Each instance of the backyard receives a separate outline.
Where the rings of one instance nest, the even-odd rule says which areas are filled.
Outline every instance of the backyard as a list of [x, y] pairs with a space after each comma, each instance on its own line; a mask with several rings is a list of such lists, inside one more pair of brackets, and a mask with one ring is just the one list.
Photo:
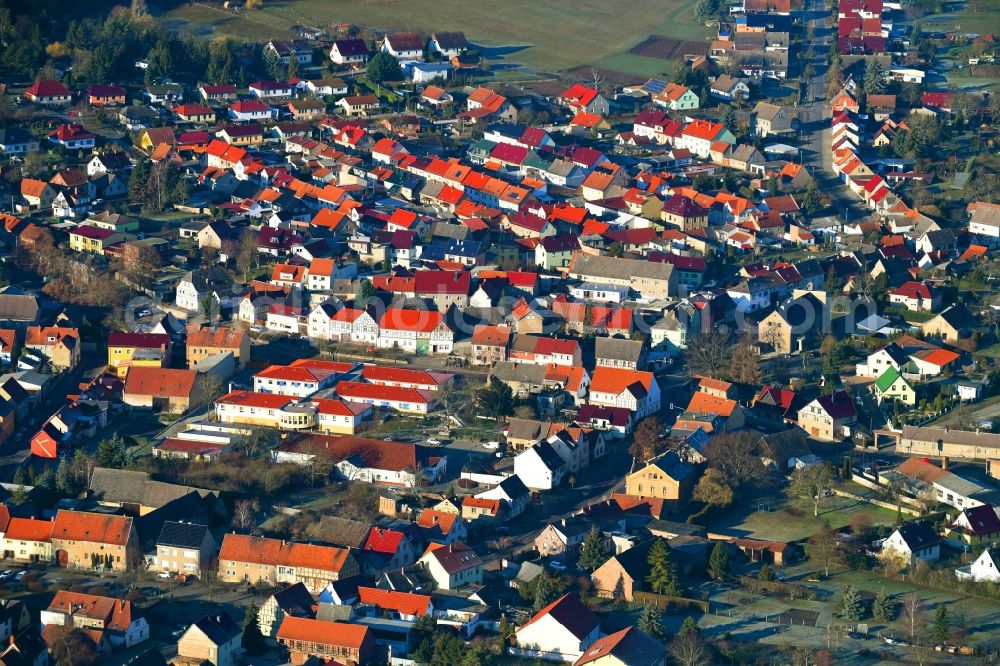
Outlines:
[[592, 0], [549, 0], [540, 3], [529, 0], [481, 0], [475, 13], [459, 0], [383, 0], [375, 3], [361, 0], [290, 0], [283, 2], [268, 2], [260, 9], [238, 15], [196, 4], [181, 6], [162, 17], [165, 27], [187, 34], [208, 37], [220, 34], [239, 39], [288, 38], [292, 25], [306, 25], [324, 28], [341, 21], [379, 30], [415, 30], [429, 34], [436, 30], [462, 30], [471, 41], [484, 47], [489, 58], [520, 64], [532, 69], [552, 72], [593, 64], [639, 76], [668, 71], [673, 67], [661, 59], [628, 53], [651, 35], [701, 42], [710, 35], [707, 26], [697, 21], [694, 11], [695, 0], [633, 0], [623, 12], [623, 5]]
[[826, 523], [835, 528], [846, 526], [854, 515], [866, 514], [874, 525], [881, 524], [896, 525], [896, 513], [847, 497], [831, 496], [821, 500], [819, 517], [814, 517], [810, 511], [800, 511], [790, 506], [784, 498], [772, 498], [747, 501], [742, 506], [728, 509], [725, 514], [708, 525], [708, 531], [741, 537], [783, 542], [797, 541], [806, 539]]

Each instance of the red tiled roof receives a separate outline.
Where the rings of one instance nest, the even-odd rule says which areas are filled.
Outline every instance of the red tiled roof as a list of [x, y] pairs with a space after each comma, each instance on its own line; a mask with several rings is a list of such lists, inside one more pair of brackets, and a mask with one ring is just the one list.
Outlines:
[[360, 649], [365, 643], [369, 630], [366, 626], [343, 622], [334, 622], [297, 617], [286, 615], [283, 619], [276, 635], [278, 641], [310, 643]]
[[54, 522], [50, 520], [42, 520], [30, 518], [19, 518], [15, 517], [10, 519], [6, 526], [4, 533], [4, 538], [9, 540], [30, 541], [38, 541], [45, 542], [49, 541], [53, 531]]
[[476, 553], [470, 547], [463, 543], [441, 544], [432, 543], [427, 548], [424, 555], [430, 554], [441, 566], [447, 574], [452, 575], [459, 572], [468, 570], [482, 565], [482, 561]]
[[337, 395], [344, 399], [361, 401], [372, 400], [378, 402], [387, 401], [413, 405], [428, 404], [433, 403], [433, 395], [426, 391], [410, 388], [349, 381], [342, 381], [337, 384], [336, 391]]
[[380, 609], [395, 611], [403, 615], [411, 615], [420, 616], [425, 615], [429, 612], [431, 599], [429, 596], [411, 593], [368, 587], [358, 587], [359, 604], [373, 605]]
[[379, 322], [380, 329], [412, 331], [422, 333], [429, 333], [439, 326], [443, 321], [443, 317], [439, 311], [415, 310], [399, 308], [389, 308], [383, 314]]
[[218, 559], [224, 561], [259, 563], [278, 566], [299, 567], [327, 572], [339, 573], [348, 561], [349, 549], [321, 545], [298, 543], [269, 538], [229, 533], [224, 536]]
[[113, 545], [126, 545], [132, 530], [132, 517], [77, 511], [59, 510], [54, 521], [51, 538], [90, 543], [101, 543]]
[[192, 370], [136, 366], [130, 368], [126, 377], [124, 393], [128, 395], [134, 395], [162, 397], [190, 398], [196, 381], [197, 373]]
[[60, 82], [55, 80], [38, 80], [24, 92], [26, 96], [43, 97], [58, 97], [71, 96], [71, 91], [64, 85]]

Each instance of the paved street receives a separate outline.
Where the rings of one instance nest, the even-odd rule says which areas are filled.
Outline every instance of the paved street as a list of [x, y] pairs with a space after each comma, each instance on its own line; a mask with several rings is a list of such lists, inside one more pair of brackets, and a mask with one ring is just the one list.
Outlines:
[[800, 130], [803, 140], [802, 161], [812, 175], [820, 192], [830, 198], [833, 211], [847, 220], [860, 219], [866, 212], [856, 197], [836, 176], [833, 170], [830, 149], [831, 134], [830, 123], [830, 108], [824, 99], [829, 66], [829, 53], [835, 30], [832, 23], [831, 10], [828, 0], [807, 0], [808, 22], [814, 29], [813, 57], [809, 64], [813, 67], [813, 75], [808, 84], [806, 102], [800, 109]]

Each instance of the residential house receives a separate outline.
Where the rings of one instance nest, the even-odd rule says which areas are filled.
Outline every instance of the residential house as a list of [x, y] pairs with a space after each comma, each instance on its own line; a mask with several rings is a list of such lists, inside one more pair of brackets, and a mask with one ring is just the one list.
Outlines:
[[919, 559], [930, 563], [939, 559], [942, 540], [932, 525], [924, 520], [918, 520], [905, 523], [897, 528], [882, 544], [880, 558], [887, 561], [892, 561], [903, 566], [913, 566]]
[[145, 333], [132, 333], [115, 331], [109, 334], [107, 355], [108, 359], [108, 369], [120, 378], [124, 378], [128, 372], [130, 368], [140, 366], [157, 368], [162, 367], [170, 361], [171, 340], [169, 335], [165, 334]]
[[445, 32], [437, 31], [431, 35], [429, 42], [429, 49], [433, 52], [438, 54], [442, 57], [449, 60], [461, 55], [469, 50], [469, 44], [463, 32]]
[[894, 367], [887, 367], [876, 380], [872, 388], [877, 401], [881, 403], [887, 400], [894, 400], [906, 405], [912, 406], [916, 404], [917, 398], [915, 389]]
[[714, 98], [729, 102], [736, 101], [744, 101], [750, 98], [750, 90], [747, 84], [744, 80], [733, 77], [727, 74], [723, 74], [718, 76], [709, 89], [709, 95]]
[[40, 143], [38, 139], [28, 131], [18, 127], [8, 127], [6, 128], [0, 128], [0, 154], [8, 156], [18, 156], [26, 154], [30, 152], [37, 152], [40, 147]]
[[426, 42], [420, 35], [414, 32], [396, 32], [386, 34], [381, 43], [381, 50], [388, 53], [401, 62], [412, 61], [424, 61], [424, 50]]
[[48, 134], [48, 140], [69, 150], [86, 150], [93, 149], [96, 144], [96, 135], [86, 130], [83, 126], [76, 123], [60, 124], [55, 130]]
[[229, 533], [224, 536], [218, 558], [220, 580], [233, 583], [241, 582], [255, 584], [293, 584], [301, 582], [312, 592], [316, 593], [325, 588], [329, 582], [360, 574], [361, 570], [356, 558], [348, 549], [326, 546], [291, 542], [275, 539]]
[[588, 404], [625, 408], [633, 412], [637, 421], [660, 410], [660, 392], [658, 384], [652, 373], [604, 366], [595, 367], [590, 386], [590, 393], [587, 400]]
[[640, 340], [633, 340], [598, 336], [594, 338], [594, 344], [595, 366], [600, 367], [620, 368], [631, 370], [641, 370], [645, 368], [645, 344]]
[[273, 594], [260, 606], [258, 613], [258, 626], [263, 636], [270, 641], [274, 641], [283, 620], [286, 616], [301, 618], [315, 618], [316, 612], [316, 601], [302, 582], [285, 587]]
[[453, 351], [454, 334], [445, 321], [443, 315], [439, 312], [398, 308], [388, 308], [379, 319], [379, 335], [376, 347], [383, 348], [401, 349], [418, 354], [447, 354]]
[[633, 625], [595, 640], [576, 662], [574, 666], [666, 666], [666, 646]]
[[341, 663], [351, 666], [374, 663], [375, 655], [375, 631], [367, 626], [346, 622], [337, 622], [301, 617], [285, 616], [274, 638], [289, 651], [292, 664], [306, 664], [318, 660]]
[[58, 372], [71, 370], [75, 368], [79, 362], [81, 351], [81, 341], [79, 331], [75, 328], [56, 326], [29, 326], [25, 332], [25, 338], [24, 349], [40, 352], [48, 361], [52, 368]]
[[548, 523], [535, 538], [534, 545], [540, 556], [570, 559], [575, 559], [584, 541], [595, 524], [592, 520], [581, 516], [575, 516]]
[[203, 327], [188, 333], [186, 341], [186, 361], [190, 369], [207, 358], [227, 353], [231, 353], [240, 367], [245, 367], [250, 359], [250, 337], [245, 329], [240, 328], [219, 326], [221, 327]]
[[338, 39], [333, 42], [330, 49], [329, 54], [330, 59], [336, 64], [341, 65], [362, 65], [366, 63], [369, 57], [369, 49], [367, 43], [362, 39]]
[[969, 580], [980, 583], [989, 582], [995, 583], [1000, 581], [1000, 568], [998, 568], [998, 562], [1000, 562], [996, 556], [994, 550], [987, 548], [974, 560], [972, 564], [955, 569], [955, 575], [960, 580]]
[[919, 326], [925, 337], [936, 338], [949, 343], [954, 344], [969, 338], [979, 328], [980, 324], [977, 318], [973, 315], [963, 303], [954, 303], [943, 310], [934, 317]]
[[25, 99], [42, 106], [61, 106], [70, 104], [72, 101], [72, 94], [70, 90], [60, 82], [55, 80], [37, 80], [25, 90], [24, 95]]
[[678, 278], [671, 264], [652, 262], [642, 260], [590, 255], [578, 252], [574, 256], [569, 266], [568, 278], [592, 282], [630, 287], [642, 300], [658, 300], [667, 299], [678, 294]]
[[505, 325], [486, 325], [480, 324], [475, 327], [471, 338], [472, 350], [472, 357], [471, 361], [473, 365], [492, 365], [497, 362], [503, 362], [508, 360], [508, 353], [512, 336], [512, 329]]
[[689, 499], [698, 475], [691, 464], [680, 459], [675, 452], [669, 451], [647, 462], [643, 468], [637, 470], [626, 476], [626, 494], [665, 500], [670, 505], [675, 508], [685, 505]]
[[92, 636], [96, 633], [106, 638], [113, 647], [131, 648], [149, 638], [149, 624], [137, 607], [129, 600], [61, 590], [56, 592], [46, 609], [40, 611], [40, 622], [43, 627], [54, 625], [85, 630]]
[[530, 446], [516, 456], [514, 460], [514, 472], [528, 488], [539, 490], [550, 490], [560, 485], [568, 473], [566, 464], [548, 441], [542, 440]]
[[448, 544], [431, 543], [418, 561], [428, 572], [438, 588], [444, 590], [454, 590], [469, 586], [481, 585], [483, 578], [483, 563], [479, 556], [468, 546], [460, 542]]
[[359, 95], [343, 97], [336, 102], [336, 106], [340, 107], [348, 117], [359, 116], [363, 117], [373, 113], [377, 113], [381, 107], [381, 101], [376, 95]]
[[182, 634], [177, 643], [177, 656], [173, 659], [174, 664], [186, 666], [202, 665], [207, 662], [213, 666], [236, 666], [241, 663], [243, 630], [224, 610], [216, 614], [207, 615], [197, 620]]
[[940, 308], [941, 302], [940, 293], [927, 283], [910, 280], [889, 291], [889, 303], [899, 304], [910, 310], [934, 312]]
[[803, 407], [798, 413], [798, 425], [811, 437], [818, 440], [831, 442], [840, 441], [847, 437], [847, 431], [857, 420], [857, 409], [850, 395], [846, 391], [838, 390], [831, 394], [818, 397]]
[[573, 594], [566, 594], [539, 611], [528, 621], [516, 630], [514, 644], [510, 649], [511, 654], [526, 659], [543, 659], [549, 661], [573, 662], [581, 658], [600, 637], [600, 619]]
[[102, 569], [121, 573], [137, 566], [138, 548], [138, 538], [131, 517], [60, 509], [56, 514], [52, 529], [51, 542], [56, 564], [61, 567], [84, 569]]
[[982, 504], [978, 506], [971, 506], [963, 509], [948, 528], [949, 533], [972, 545], [978, 546], [987, 543], [994, 543], [1000, 535], [1000, 517], [993, 506], [989, 504]]
[[763, 138], [777, 134], [786, 134], [792, 130], [792, 113], [783, 106], [761, 101], [757, 103], [751, 116], [751, 126], [756, 135]]
[[188, 522], [165, 521], [155, 543], [156, 555], [151, 568], [158, 571], [190, 576], [200, 577], [202, 573], [210, 564], [217, 549], [216, 541], [207, 526]]

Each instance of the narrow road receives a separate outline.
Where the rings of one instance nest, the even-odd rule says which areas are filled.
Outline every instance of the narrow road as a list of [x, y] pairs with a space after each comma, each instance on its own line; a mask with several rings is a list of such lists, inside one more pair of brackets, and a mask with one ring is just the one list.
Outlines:
[[802, 145], [802, 161], [812, 175], [819, 191], [830, 198], [833, 211], [848, 221], [861, 219], [869, 213], [858, 199], [835, 174], [832, 167], [831, 150], [830, 110], [826, 94], [827, 77], [830, 65], [829, 54], [835, 31], [832, 20], [832, 8], [827, 0], [806, 0], [806, 21], [814, 30], [813, 57], [809, 63], [813, 69], [813, 75], [808, 83], [806, 103], [799, 110]]

